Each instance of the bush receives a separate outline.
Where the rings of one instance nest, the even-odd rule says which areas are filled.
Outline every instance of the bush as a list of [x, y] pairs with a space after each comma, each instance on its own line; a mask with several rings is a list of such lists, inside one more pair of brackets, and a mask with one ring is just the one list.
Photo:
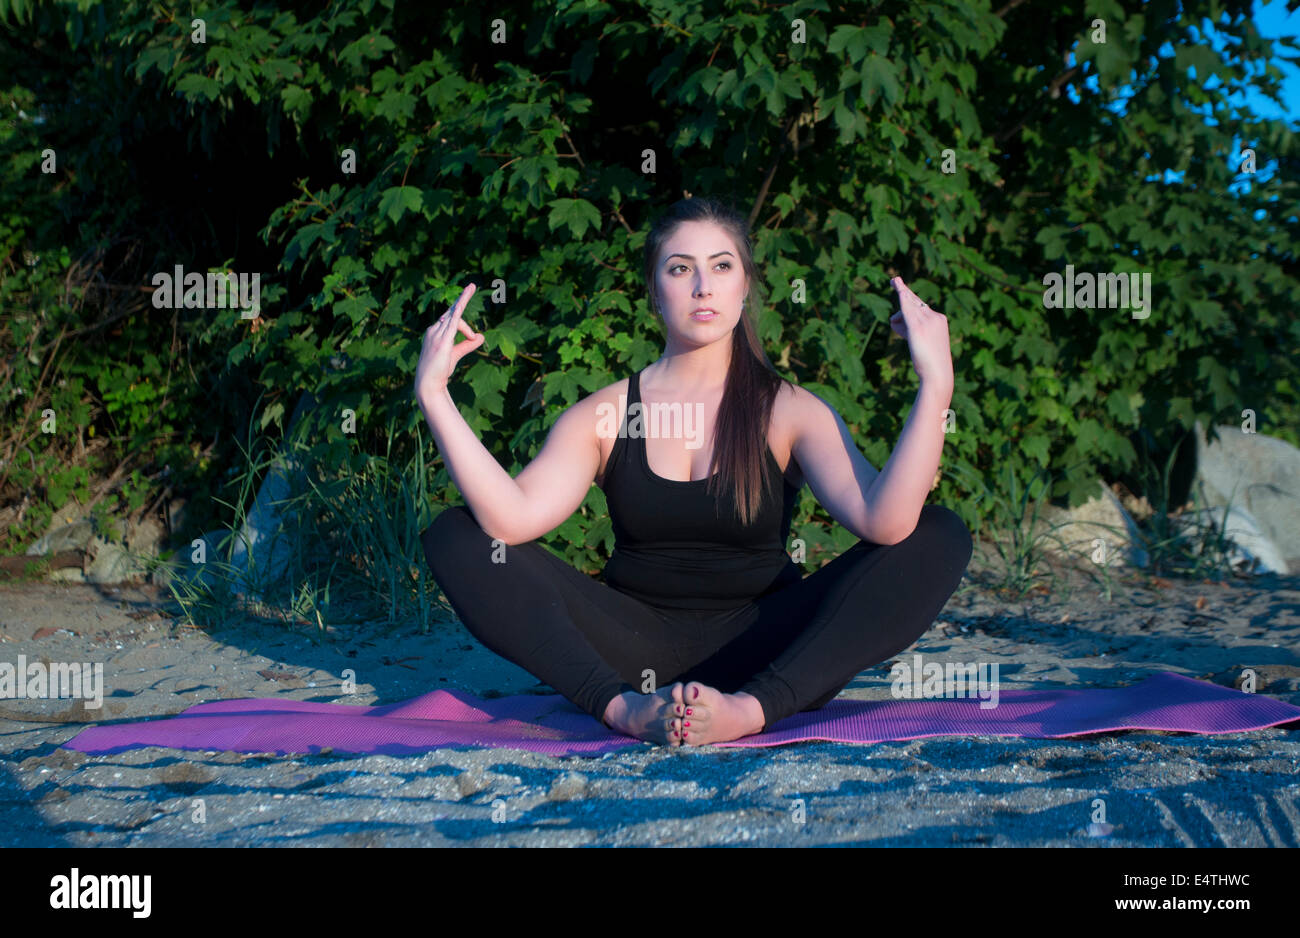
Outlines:
[[[488, 341], [461, 364], [452, 393], [473, 430], [513, 475], [532, 459], [563, 408], [654, 360], [663, 348], [639, 272], [644, 233], [653, 215], [687, 190], [729, 198], [749, 211], [767, 302], [759, 311], [760, 334], [784, 375], [831, 401], [874, 466], [890, 458], [917, 387], [906, 343], [891, 341], [889, 277], [899, 275], [949, 319], [957, 381], [943, 462], [989, 478], [1054, 476], [1054, 498], [1077, 503], [1105, 479], [1139, 471], [1131, 438], [1141, 427], [1169, 450], [1199, 416], [1207, 425], [1256, 411], [1260, 430], [1297, 443], [1295, 222], [1294, 134], [1227, 105], [1235, 88], [1275, 86], [1277, 77], [1240, 68], [1274, 53], [1249, 25], [1249, 3], [1226, 3], [1216, 29], [1241, 41], [1216, 52], [1201, 36], [1211, 6], [1192, 3], [1161, 19], [1140, 3], [1011, 5], [931, 4], [922, 19], [902, 0], [786, 19], [786, 9], [727, 2], [714, 16], [675, 2], [530, 4], [429, 7], [360, 0], [330, 4], [207, 4], [200, 23], [137, 1], [40, 5], [0, 0], [5, 72], [4, 191], [21, 193], [3, 220], [7, 355], [16, 363], [5, 394], [6, 502], [31, 486], [50, 505], [126, 454], [149, 479], [216, 495], [258, 391], [269, 393], [255, 426], [276, 435], [304, 389], [322, 401], [305, 419], [314, 463], [347, 468], [394, 436], [393, 465], [407, 465], [428, 440], [410, 390], [424, 330], [473, 277], [484, 286], [464, 316]], [[130, 292], [171, 267], [263, 272], [262, 315], [250, 321], [229, 310], [120, 307], [82, 287], [58, 290], [75, 258], [118, 237], [133, 248], [100, 254]], [[1043, 278], [1070, 265], [1081, 272], [1151, 272], [1155, 298], [1148, 319], [1121, 309], [1046, 308]], [[613, 544], [602, 494], [594, 486], [580, 510], [545, 540], [578, 567], [594, 573]], [[804, 489], [792, 526], [816, 564], [853, 543]], [[980, 517], [956, 471], [931, 495], [976, 525]], [[116, 455], [97, 466], [71, 447], [78, 435], [110, 435]], [[97, 333], [60, 359], [46, 338], [63, 327]], [[1276, 172], [1244, 177], [1235, 141], [1251, 145]], [[437, 459], [429, 489], [439, 503], [458, 499]], [[56, 434], [32, 436], [38, 406], [61, 415]], [[47, 144], [62, 154], [59, 173], [37, 173], [38, 155]], [[17, 261], [25, 249], [43, 258], [34, 273]], [[1086, 23], [1104, 18], [1105, 42]]]

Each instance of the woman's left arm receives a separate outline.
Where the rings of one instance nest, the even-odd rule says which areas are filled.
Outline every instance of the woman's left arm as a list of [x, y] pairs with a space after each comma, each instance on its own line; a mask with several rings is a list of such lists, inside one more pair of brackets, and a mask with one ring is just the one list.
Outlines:
[[896, 532], [900, 540], [914, 530], [938, 469], [944, 438], [944, 413], [950, 405], [954, 387], [954, 376], [946, 317], [926, 305], [898, 277], [891, 282], [899, 295], [900, 309], [890, 320], [893, 330], [908, 341], [915, 369], [920, 379], [920, 386], [910, 414], [892, 454], [872, 484], [868, 494], [869, 514], [882, 529]]

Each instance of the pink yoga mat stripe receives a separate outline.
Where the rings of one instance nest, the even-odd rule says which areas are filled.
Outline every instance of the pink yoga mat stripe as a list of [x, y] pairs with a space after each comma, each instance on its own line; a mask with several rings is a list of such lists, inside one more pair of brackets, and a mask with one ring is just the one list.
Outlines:
[[[261, 698], [200, 703], [171, 718], [89, 726], [63, 747], [89, 753], [107, 753], [148, 746], [182, 749], [269, 753], [314, 753], [325, 747], [352, 753], [411, 754], [449, 746], [512, 748], [553, 755], [596, 755], [646, 743], [611, 731], [559, 695], [530, 695], [484, 700], [464, 692], [440, 690], [380, 707]], [[1131, 687], [1003, 691], [995, 708], [981, 709], [979, 699], [892, 700], [880, 701], [833, 700], [820, 710], [797, 714], [774, 725], [768, 732], [718, 746], [738, 748], [773, 746], [808, 740], [866, 743], [937, 736], [1010, 736], [1056, 738], [1121, 730], [1161, 730], [1208, 734], [1249, 731], [1300, 721], [1300, 707], [1265, 696], [1245, 693], [1163, 671]]]

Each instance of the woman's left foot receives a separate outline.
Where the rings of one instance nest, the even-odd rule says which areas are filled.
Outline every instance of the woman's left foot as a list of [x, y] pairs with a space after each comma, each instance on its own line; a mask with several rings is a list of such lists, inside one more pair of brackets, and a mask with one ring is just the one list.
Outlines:
[[745, 693], [726, 694], [699, 682], [689, 682], [683, 692], [682, 745], [695, 746], [731, 741], [760, 732], [764, 726], [765, 718], [761, 705], [755, 696]]

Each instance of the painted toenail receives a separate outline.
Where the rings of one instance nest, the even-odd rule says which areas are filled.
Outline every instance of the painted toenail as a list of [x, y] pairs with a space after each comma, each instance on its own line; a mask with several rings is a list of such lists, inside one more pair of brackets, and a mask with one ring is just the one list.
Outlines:
[[694, 692], [694, 698], [698, 698], [699, 694], [699, 689], [695, 687]]
[[689, 721], [688, 721], [684, 723], [684, 726], [688, 726], [690, 725]]
[[691, 715], [694, 711], [690, 708], [689, 707], [686, 711], [686, 715]]

